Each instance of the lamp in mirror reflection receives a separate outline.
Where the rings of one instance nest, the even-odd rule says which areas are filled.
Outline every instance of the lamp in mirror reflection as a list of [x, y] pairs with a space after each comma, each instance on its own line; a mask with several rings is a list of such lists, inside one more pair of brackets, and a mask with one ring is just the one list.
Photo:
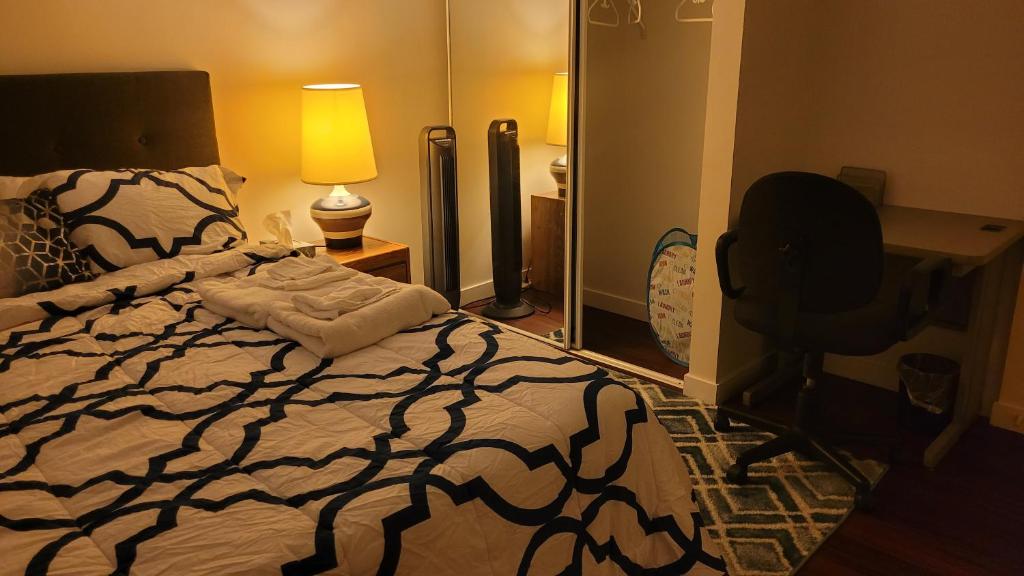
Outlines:
[[[567, 119], [568, 107], [568, 73], [563, 72], [554, 74], [553, 78], [546, 141], [549, 145], [567, 147], [568, 125]], [[556, 183], [559, 196], [565, 196], [566, 188], [567, 156], [564, 154], [552, 161], [550, 168], [550, 172]]]

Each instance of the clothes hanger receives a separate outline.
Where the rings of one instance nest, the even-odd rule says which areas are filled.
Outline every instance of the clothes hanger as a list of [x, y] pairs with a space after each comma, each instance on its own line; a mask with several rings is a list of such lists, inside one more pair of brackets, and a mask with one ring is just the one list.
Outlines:
[[677, 6], [675, 13], [675, 18], [677, 22], [689, 23], [692, 22], [713, 22], [713, 17], [688, 17], [685, 15], [686, 11], [684, 10], [688, 4], [699, 7], [704, 4], [710, 4], [710, 11], [713, 15], [713, 0], [682, 0]]
[[629, 4], [629, 9], [627, 17], [629, 23], [638, 25], [640, 27], [641, 37], [646, 37], [646, 27], [643, 21], [643, 10], [641, 0], [627, 0]]
[[[591, 0], [588, 10], [588, 21], [590, 24], [608, 27], [619, 27], [620, 15], [612, 0]], [[614, 16], [614, 21], [603, 20], [599, 18], [595, 18], [595, 11], [600, 16], [601, 14]], [[608, 11], [609, 7], [611, 10], [610, 14]]]

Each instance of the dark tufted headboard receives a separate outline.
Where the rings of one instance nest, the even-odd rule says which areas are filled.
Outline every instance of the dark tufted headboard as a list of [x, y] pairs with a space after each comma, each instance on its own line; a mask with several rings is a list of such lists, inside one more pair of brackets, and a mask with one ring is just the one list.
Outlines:
[[83, 168], [106, 169], [135, 167], [140, 168], [169, 169], [217, 164], [219, 160], [208, 73], [200, 71], [167, 71], [157, 72], [102, 73], [0, 76], [0, 176], [29, 176], [62, 169]]

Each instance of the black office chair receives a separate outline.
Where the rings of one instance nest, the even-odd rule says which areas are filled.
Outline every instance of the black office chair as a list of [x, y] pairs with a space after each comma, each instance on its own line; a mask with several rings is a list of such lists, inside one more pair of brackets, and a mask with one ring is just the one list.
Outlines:
[[[804, 383], [798, 395], [794, 425], [777, 431], [779, 436], [741, 454], [728, 472], [730, 482], [744, 483], [750, 465], [794, 450], [828, 463], [855, 487], [857, 507], [868, 507], [872, 484], [840, 453], [823, 441], [820, 434], [808, 428], [814, 405], [815, 390], [823, 374], [823, 354], [868, 355], [879, 353], [920, 331], [942, 299], [949, 284], [951, 268], [948, 260], [901, 257], [884, 254], [881, 228], [875, 207], [852, 187], [831, 178], [811, 173], [785, 172], [765, 176], [751, 186], [743, 199], [738, 228], [721, 235], [715, 248], [721, 291], [735, 302], [735, 319], [744, 327], [767, 336], [782, 353], [802, 359]], [[744, 420], [744, 414], [722, 406], [716, 426], [727, 430], [729, 416]], [[730, 272], [730, 248], [735, 244], [735, 269], [744, 286], [733, 285]]]

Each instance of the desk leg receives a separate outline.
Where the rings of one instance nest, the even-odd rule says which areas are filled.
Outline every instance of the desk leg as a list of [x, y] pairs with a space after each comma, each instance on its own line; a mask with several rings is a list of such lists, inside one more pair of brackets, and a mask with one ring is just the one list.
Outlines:
[[1012, 328], [1018, 292], [1021, 282], [1021, 272], [1024, 261], [1024, 241], [1020, 241], [1005, 252], [999, 289], [995, 306], [996, 314], [993, 326], [993, 341], [986, 363], [985, 382], [981, 402], [981, 410], [986, 417], [990, 416], [992, 405], [997, 401], [1003, 381], [1010, 341], [1010, 333]]
[[980, 410], [988, 372], [988, 360], [995, 336], [994, 331], [1001, 281], [1005, 266], [1004, 253], [977, 271], [980, 276], [974, 287], [968, 329], [967, 348], [965, 352], [954, 410], [953, 420], [927, 448], [924, 454], [924, 465], [933, 469], [974, 421]]

